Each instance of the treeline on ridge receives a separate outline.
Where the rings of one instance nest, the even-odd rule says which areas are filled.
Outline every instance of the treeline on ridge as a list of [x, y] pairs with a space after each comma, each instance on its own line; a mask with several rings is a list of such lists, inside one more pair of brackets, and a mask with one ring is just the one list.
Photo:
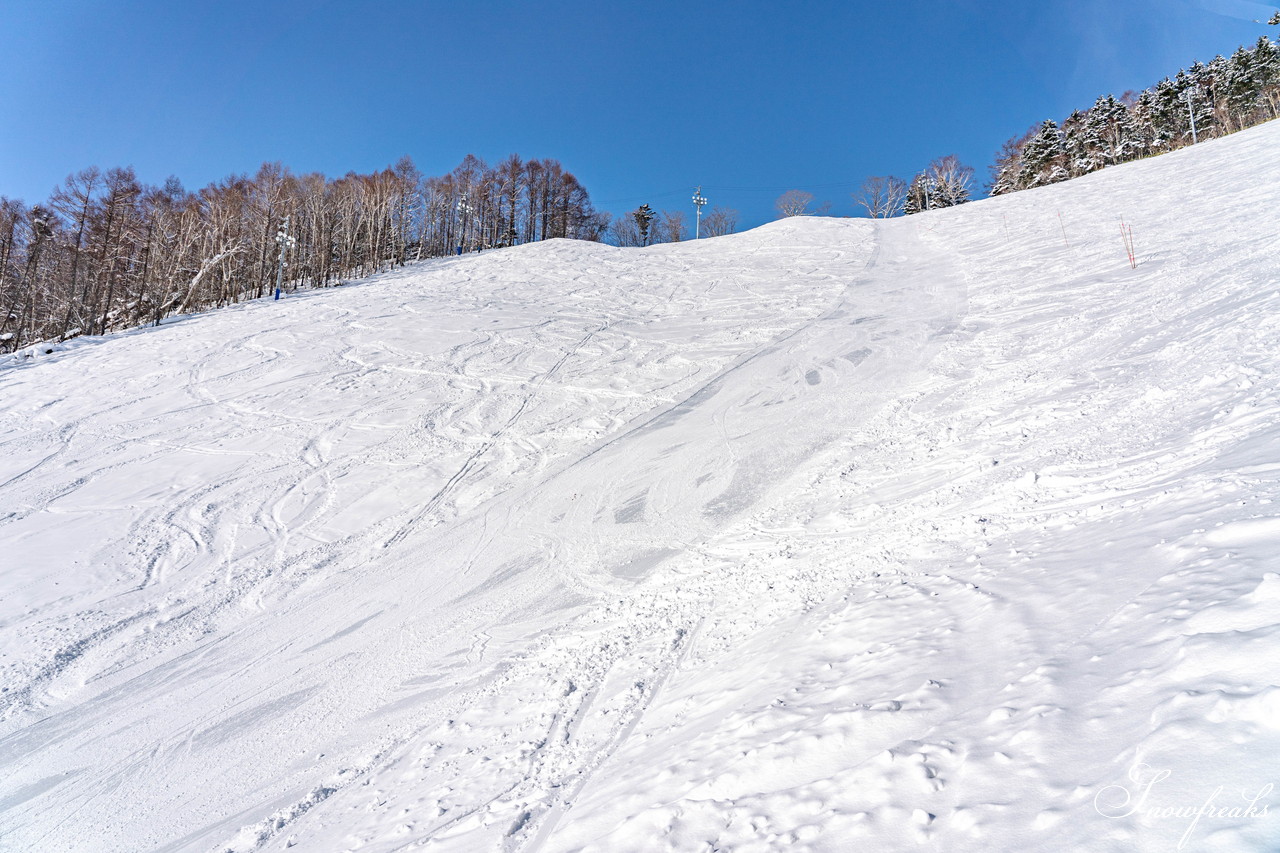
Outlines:
[[237, 175], [190, 193], [173, 177], [158, 187], [141, 184], [132, 168], [86, 169], [68, 177], [44, 204], [31, 206], [0, 196], [0, 353], [13, 351], [33, 343], [107, 332], [159, 321], [170, 315], [208, 309], [267, 295], [275, 285], [280, 251], [279, 229], [287, 216], [292, 243], [287, 246], [287, 287], [322, 287], [417, 259], [563, 237], [600, 240], [609, 226], [609, 214], [594, 210], [585, 187], [555, 159], [525, 160], [514, 154], [493, 167], [471, 154], [447, 176], [425, 177], [407, 156], [385, 170], [330, 179], [320, 174], [295, 175], [279, 163], [264, 164], [253, 176]]
[[[287, 287], [321, 287], [417, 259], [564, 237], [638, 246], [684, 239], [690, 229], [684, 211], [654, 211], [647, 205], [615, 218], [594, 208], [585, 187], [555, 159], [527, 160], [513, 154], [494, 167], [470, 154], [448, 175], [427, 178], [407, 157], [383, 171], [331, 179], [319, 174], [295, 175], [279, 163], [264, 164], [254, 176], [237, 175], [190, 193], [173, 177], [159, 187], [143, 185], [131, 168], [87, 169], [69, 176], [44, 204], [31, 206], [0, 196], [0, 354], [35, 343], [113, 331], [267, 295], [275, 282], [280, 256], [279, 228], [289, 220]], [[991, 196], [1068, 180], [1116, 164], [1169, 151], [1280, 117], [1280, 47], [1264, 35], [1255, 45], [1185, 69], [1142, 92], [1100, 97], [1090, 109], [1075, 111], [1060, 124], [1049, 119], [1005, 143], [991, 168]], [[938, 158], [909, 182], [893, 176], [869, 177], [854, 198], [873, 217], [887, 217], [967, 203], [975, 171], [952, 156]], [[775, 202], [780, 216], [825, 215], [831, 205], [813, 207], [813, 194], [791, 189]], [[736, 230], [738, 211], [717, 207], [700, 219], [699, 235], [715, 236]], [[1280, 11], [1268, 23], [1280, 25]]]
[[[1280, 46], [1264, 35], [1253, 47], [1241, 47], [1229, 58], [1219, 56], [1208, 64], [1196, 63], [1144, 91], [1099, 97], [1091, 109], [1075, 111], [1060, 124], [1050, 119], [1007, 141], [996, 155], [988, 188], [992, 197], [1067, 180], [1117, 164], [1178, 149], [1280, 117]], [[968, 202], [973, 170], [950, 156], [935, 161], [909, 183], [895, 176], [868, 177], [854, 197], [872, 218], [885, 218]], [[1280, 26], [1279, 11], [1269, 22]]]
[[[1197, 63], [1139, 93], [1100, 97], [1089, 110], [1075, 111], [1060, 124], [1049, 119], [1005, 143], [992, 167], [991, 196], [1068, 180], [1109, 166], [1169, 151], [1246, 128], [1280, 116], [1280, 48], [1265, 35], [1252, 48], [1240, 47], [1229, 59], [1219, 56], [1207, 64]], [[1272, 22], [1280, 21], [1280, 12]]]

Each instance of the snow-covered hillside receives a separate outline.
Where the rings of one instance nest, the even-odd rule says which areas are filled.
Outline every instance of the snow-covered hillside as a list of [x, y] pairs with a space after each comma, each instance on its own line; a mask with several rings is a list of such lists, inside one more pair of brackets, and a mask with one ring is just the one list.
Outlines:
[[[737, 236], [633, 251], [561, 241], [418, 265], [337, 290], [241, 306], [0, 366], [0, 849], [7, 851], [444, 851], [1273, 850], [1280, 840], [1280, 555], [1280, 182], [1280, 122], [1043, 190], [894, 221], [789, 219]], [[1133, 226], [1138, 266], [1126, 258], [1120, 221]]]

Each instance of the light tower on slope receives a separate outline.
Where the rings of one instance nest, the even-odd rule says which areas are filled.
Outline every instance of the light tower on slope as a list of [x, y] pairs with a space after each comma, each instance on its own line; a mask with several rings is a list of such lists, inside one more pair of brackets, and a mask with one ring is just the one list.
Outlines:
[[287, 265], [286, 253], [294, 248], [297, 241], [289, 232], [290, 216], [286, 216], [283, 221], [276, 235], [276, 241], [279, 247], [279, 254], [277, 278], [274, 300], [279, 300], [282, 290], [284, 270]]
[[706, 205], [707, 199], [701, 195], [701, 187], [699, 184], [692, 199], [695, 206], [696, 215], [695, 222], [695, 239], [700, 238], [700, 220], [702, 208]]
[[457, 251], [457, 255], [462, 256], [466, 242], [467, 230], [470, 223], [473, 208], [469, 201], [468, 195], [463, 194], [457, 202], [457, 208], [459, 220], [459, 233]]

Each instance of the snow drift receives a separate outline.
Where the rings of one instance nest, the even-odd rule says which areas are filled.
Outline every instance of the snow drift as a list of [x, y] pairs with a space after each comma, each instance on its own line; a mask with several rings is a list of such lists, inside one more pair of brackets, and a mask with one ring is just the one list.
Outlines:
[[[1280, 840], [1271, 757], [1280, 753], [1280, 452], [1278, 185], [1280, 123], [1045, 189], [889, 222], [793, 218], [732, 237], [632, 251], [561, 241], [408, 267], [350, 287], [197, 316], [0, 367], [0, 844], [7, 850], [605, 851], [1273, 849]], [[1120, 222], [1134, 233], [1137, 267], [1127, 261]]]

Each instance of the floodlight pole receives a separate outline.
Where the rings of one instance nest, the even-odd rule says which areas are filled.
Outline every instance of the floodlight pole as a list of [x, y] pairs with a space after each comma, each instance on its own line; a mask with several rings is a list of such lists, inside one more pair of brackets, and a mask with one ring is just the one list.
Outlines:
[[700, 220], [702, 208], [707, 203], [707, 199], [701, 195], [701, 187], [699, 184], [692, 199], [695, 206], [696, 215], [695, 222], [695, 239], [700, 239]]
[[462, 256], [466, 240], [466, 233], [469, 222], [472, 209], [467, 196], [463, 195], [459, 200], [457, 206], [460, 221], [459, 228], [459, 244], [457, 247], [457, 255]]
[[458, 244], [456, 248], [456, 252], [458, 256], [462, 255], [465, 242], [465, 230], [466, 218], [465, 214], [466, 202], [466, 196], [461, 196], [457, 203], [457, 208], [459, 224], [458, 239]]
[[279, 254], [276, 289], [274, 299], [279, 300], [281, 296], [284, 271], [287, 264], [286, 253], [296, 245], [296, 239], [289, 234], [290, 216], [286, 216], [277, 232], [276, 241], [279, 247]]

